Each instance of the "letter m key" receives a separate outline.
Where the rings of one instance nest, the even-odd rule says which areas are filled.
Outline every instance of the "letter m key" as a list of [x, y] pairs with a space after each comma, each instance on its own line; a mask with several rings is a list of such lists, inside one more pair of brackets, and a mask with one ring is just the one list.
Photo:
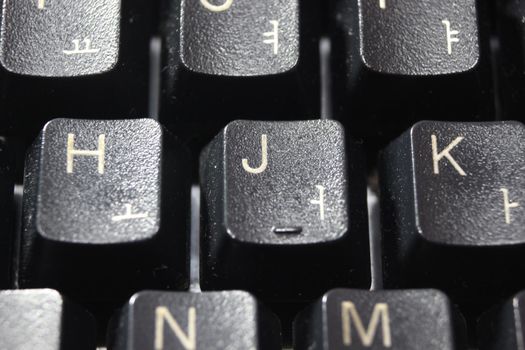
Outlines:
[[387, 303], [379, 303], [375, 304], [370, 320], [366, 329], [354, 303], [350, 301], [345, 301], [341, 303], [342, 334], [344, 346], [350, 347], [353, 343], [352, 333], [356, 333], [359, 338], [359, 340], [365, 347], [369, 347], [374, 343], [378, 327], [381, 322], [382, 329], [382, 343], [385, 348], [390, 348], [392, 344], [390, 325], [389, 309]]

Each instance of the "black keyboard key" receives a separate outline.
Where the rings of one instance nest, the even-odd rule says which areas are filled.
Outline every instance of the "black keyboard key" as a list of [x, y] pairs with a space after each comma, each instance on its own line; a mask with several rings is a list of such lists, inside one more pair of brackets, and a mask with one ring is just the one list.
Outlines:
[[88, 118], [114, 118], [119, 115], [128, 118], [138, 118], [148, 115], [150, 41], [154, 28], [152, 21], [156, 7], [152, 2], [111, 0], [51, 0], [17, 1], [4, 1], [4, 10], [2, 16], [2, 36], [0, 42], [0, 60], [5, 70], [9, 71], [5, 79], [6, 97], [2, 110], [10, 126], [9, 135], [15, 135], [24, 150], [36, 136], [46, 122], [54, 118], [73, 115]]
[[189, 293], [142, 292], [134, 296], [123, 310], [110, 330], [111, 338], [108, 350], [132, 350], [153, 349], [157, 350], [178, 349], [184, 350], [207, 349], [221, 349], [242, 350], [246, 349], [263, 350], [281, 349], [280, 336], [280, 327], [278, 319], [258, 303], [252, 296], [245, 292]]
[[525, 334], [525, 330], [523, 322], [525, 315], [525, 308], [524, 304], [525, 298], [525, 294], [521, 292], [510, 300], [501, 305], [493, 308], [481, 317], [478, 327], [479, 350], [519, 350], [523, 348], [524, 344], [523, 342]]
[[86, 350], [95, 350], [95, 326], [93, 317], [79, 307], [65, 299], [58, 292], [48, 289], [35, 290], [0, 291], [0, 348], [8, 350], [67, 350], [71, 349]]
[[2, 14], [2, 37], [0, 48], [0, 59], [3, 65], [8, 71], [25, 75], [53, 77], [79, 76], [103, 73], [113, 68], [117, 64], [119, 48], [121, 0], [101, 1], [64, 1], [42, 0], [21, 2], [8, 0], [4, 2], [4, 10]]
[[[314, 118], [319, 115], [319, 69], [316, 8], [317, 4], [310, 2], [272, 0], [259, 3], [241, 0], [204, 0], [200, 1], [186, 0], [170, 0], [164, 12], [168, 16], [164, 20], [164, 97], [162, 117], [167, 125], [174, 124], [178, 130], [188, 131], [187, 136], [206, 142], [228, 122], [239, 117], [254, 119], [271, 119]], [[214, 118], [206, 118], [211, 113]]]
[[150, 119], [113, 121], [98, 121], [59, 119], [49, 122], [33, 146], [27, 159], [24, 192], [24, 215], [19, 282], [22, 287], [51, 287], [81, 300], [98, 301], [124, 300], [136, 291], [146, 288], [186, 289], [188, 285], [187, 240], [187, 213], [189, 206], [189, 193], [188, 176], [184, 170], [186, 166], [180, 147], [158, 123]]
[[501, 102], [502, 119], [518, 119], [523, 120], [522, 112], [525, 107], [525, 24], [523, 20], [525, 16], [525, 3], [518, 0], [502, 0], [495, 2], [496, 6], [497, 38], [499, 43], [498, 48], [497, 76], [500, 89], [499, 98]]
[[454, 350], [465, 349], [464, 322], [445, 295], [435, 290], [413, 290], [381, 291], [347, 290], [342, 289], [329, 292], [315, 304], [298, 315], [294, 324], [294, 345], [296, 350], [360, 349], [425, 350]]
[[[336, 105], [342, 107], [335, 113], [340, 119], [348, 122], [354, 135], [364, 138], [375, 148], [388, 141], [422, 118], [457, 120], [475, 120], [492, 117], [493, 103], [490, 87], [491, 70], [488, 61], [488, 41], [484, 40], [482, 28], [479, 24], [475, 0], [455, 1], [413, 0], [409, 1], [391, 0], [353, 1], [349, 0], [338, 0], [332, 15], [334, 19], [334, 70], [335, 93], [339, 94]], [[394, 118], [398, 115], [403, 115], [402, 119]]]
[[436, 287], [447, 291], [456, 301], [480, 305], [516, 292], [525, 286], [519, 277], [525, 270], [525, 263], [522, 258], [525, 247], [523, 232], [525, 225], [525, 130], [523, 124], [516, 122], [470, 123], [422, 122], [417, 124], [387, 148], [383, 156], [381, 185], [382, 189], [383, 235], [385, 262], [385, 282], [387, 287]]
[[5, 289], [9, 287], [11, 282], [11, 271], [13, 255], [12, 256], [13, 238], [13, 219], [14, 214], [13, 205], [13, 191], [14, 187], [12, 175], [11, 163], [11, 159], [8, 152], [6, 140], [0, 136], [0, 289]]
[[345, 146], [344, 129], [336, 121], [318, 120], [299, 122], [271, 122], [237, 121], [230, 123], [203, 152], [200, 165], [203, 200], [202, 204], [204, 221], [201, 243], [201, 286], [205, 289], [243, 289], [272, 300], [311, 300], [330, 288], [342, 285], [365, 287], [370, 286], [370, 272], [365, 198], [365, 186], [362, 175], [363, 167], [354, 145]]

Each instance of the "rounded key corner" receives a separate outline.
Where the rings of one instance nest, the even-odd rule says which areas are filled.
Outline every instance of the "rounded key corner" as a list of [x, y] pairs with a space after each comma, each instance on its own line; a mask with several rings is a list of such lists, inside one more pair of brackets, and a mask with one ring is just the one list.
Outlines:
[[143, 128], [150, 128], [155, 130], [154, 134], [162, 135], [169, 130], [165, 129], [163, 125], [159, 122], [156, 120], [152, 118], [141, 118], [137, 119], [129, 119], [126, 121], [140, 123], [145, 127]]
[[243, 290], [233, 290], [229, 291], [224, 291], [208, 292], [204, 294], [211, 294], [228, 295], [237, 299], [240, 301], [241, 300], [247, 301], [251, 303], [256, 304], [258, 303], [258, 300], [255, 295], [247, 291]]
[[502, 121], [501, 123], [506, 126], [517, 127], [524, 130], [522, 131], [525, 131], [525, 124], [524, 122], [519, 120], [517, 118], [515, 119]]
[[327, 304], [328, 300], [334, 297], [338, 297], [344, 294], [354, 292], [359, 292], [363, 291], [359, 289], [349, 288], [338, 287], [329, 290], [324, 293], [319, 299], [323, 304]]
[[42, 78], [47, 78], [51, 79], [55, 78], [60, 79], [68, 79], [97, 76], [100, 75], [105, 74], [111, 71], [117, 66], [118, 62], [118, 56], [108, 64], [104, 66], [99, 67], [95, 70], [85, 70], [81, 72], [77, 72], [68, 70], [64, 70], [58, 74], [56, 71], [45, 71], [37, 69], [25, 69], [25, 66], [16, 65], [11, 65], [5, 62], [5, 58], [4, 55], [0, 55], [0, 63], [5, 70], [11, 74], [29, 77]]
[[152, 290], [140, 290], [142, 291], [135, 292], [128, 300], [125, 304], [125, 306], [133, 306], [141, 302], [142, 299], [157, 295], [158, 294], [162, 293], [163, 292]]

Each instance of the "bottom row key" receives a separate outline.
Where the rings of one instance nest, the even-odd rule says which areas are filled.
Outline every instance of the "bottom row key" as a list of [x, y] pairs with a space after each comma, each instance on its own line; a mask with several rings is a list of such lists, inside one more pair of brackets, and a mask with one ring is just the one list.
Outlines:
[[61, 296], [58, 292], [48, 289], [33, 290], [0, 291], [0, 349], [11, 350], [65, 350], [69, 349], [82, 350], [95, 350], [95, 323], [93, 318], [85, 311]]
[[[451, 350], [466, 349], [465, 323], [444, 294], [436, 290], [410, 290], [376, 291], [340, 289], [328, 292], [317, 302], [298, 315], [294, 324], [294, 345], [296, 350], [336, 349]], [[135, 294], [114, 319], [109, 328], [108, 350], [137, 350], [141, 349], [166, 350], [226, 349], [231, 350], [281, 350], [280, 324], [277, 318], [248, 293], [239, 291], [196, 293], [146, 291]], [[91, 316], [52, 289], [0, 291], [0, 349], [17, 350], [95, 350], [95, 323]], [[522, 349], [523, 330], [521, 324], [525, 294], [520, 294], [508, 303], [487, 313], [480, 324], [480, 350], [504, 349], [515, 350]]]
[[238, 291], [201, 293], [153, 292], [140, 292], [133, 296], [111, 328], [109, 350], [139, 350], [143, 349], [166, 350], [224, 349], [235, 350], [281, 350], [280, 324], [277, 318], [263, 307], [249, 293]]
[[296, 350], [359, 349], [373, 350], [377, 349], [408, 350], [448, 350], [465, 349], [465, 324], [460, 315], [456, 313], [448, 299], [443, 293], [435, 290], [405, 290], [372, 292], [363, 290], [349, 290], [339, 289], [327, 293], [316, 303], [298, 315], [294, 325], [294, 342]]

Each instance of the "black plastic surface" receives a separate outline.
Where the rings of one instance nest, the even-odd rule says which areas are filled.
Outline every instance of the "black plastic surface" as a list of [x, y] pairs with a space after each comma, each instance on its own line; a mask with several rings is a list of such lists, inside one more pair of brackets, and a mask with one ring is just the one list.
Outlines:
[[233, 291], [232, 292], [190, 293], [142, 292], [133, 296], [113, 325], [109, 350], [139, 350], [152, 348], [153, 343], [156, 349], [185, 350], [189, 349], [268, 350], [280, 350], [280, 328], [278, 319], [258, 303], [255, 298], [245, 292]]

